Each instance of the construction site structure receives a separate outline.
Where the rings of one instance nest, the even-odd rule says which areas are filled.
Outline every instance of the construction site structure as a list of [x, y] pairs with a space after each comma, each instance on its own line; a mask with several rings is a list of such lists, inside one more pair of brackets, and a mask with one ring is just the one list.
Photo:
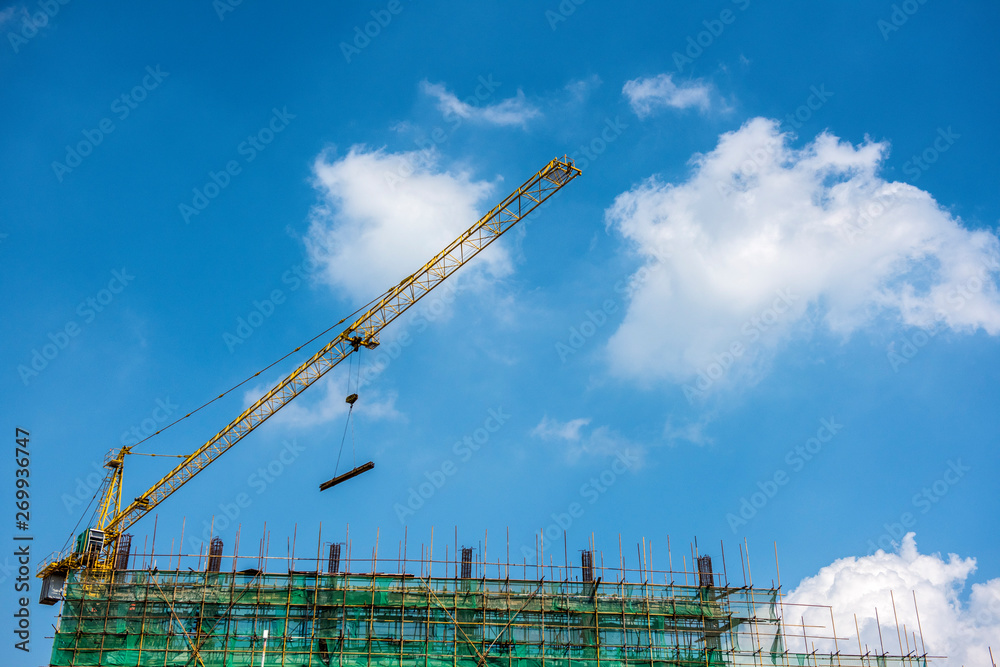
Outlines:
[[[52, 599], [52, 592], [61, 589], [69, 572], [82, 568], [96, 572], [109, 572], [115, 569], [122, 540], [126, 539], [132, 526], [340, 363], [362, 347], [372, 349], [378, 346], [381, 331], [581, 173], [567, 157], [551, 160], [422, 266], [348, 317], [360, 315], [348, 326], [203, 444], [182, 456], [183, 460], [146, 490], [122, 507], [125, 459], [139, 443], [112, 449], [105, 458], [106, 478], [95, 496], [98, 500], [90, 525], [60, 551], [50, 555], [39, 569], [38, 576], [43, 579], [42, 602]], [[370, 462], [319, 486], [322, 490], [370, 469], [374, 465]], [[259, 372], [202, 406], [206, 406], [264, 372]], [[352, 407], [358, 396], [353, 394], [347, 398]], [[346, 317], [326, 331], [345, 322]], [[191, 412], [177, 421], [191, 417]]]
[[[485, 549], [447, 545], [443, 560], [432, 560], [432, 549], [421, 548], [421, 559], [409, 560], [401, 543], [397, 559], [379, 559], [377, 546], [363, 558], [351, 558], [351, 541], [324, 545], [321, 534], [316, 550], [307, 558], [291, 556], [268, 556], [265, 536], [253, 556], [226, 555], [218, 537], [200, 554], [129, 554], [110, 575], [84, 569], [70, 572], [54, 640], [52, 667], [123, 665], [139, 666], [454, 667], [684, 667], [707, 666], [917, 667], [943, 663], [913, 650], [907, 655], [892, 655], [837, 633], [831, 625], [806, 625], [799, 605], [789, 605], [778, 586], [730, 585], [726, 572], [705, 555], [682, 556], [682, 571], [649, 570], [644, 546], [636, 569], [629, 569], [620, 553], [617, 568], [607, 567], [602, 553], [584, 549], [577, 563], [543, 565], [544, 555], [536, 555], [534, 563], [485, 559]], [[739, 568], [747, 575], [741, 547]]]
[[[377, 542], [370, 559], [352, 559], [350, 540], [322, 549], [322, 534], [314, 558], [296, 559], [293, 541], [288, 557], [270, 557], [265, 536], [255, 556], [240, 556], [238, 545], [227, 558], [222, 538], [216, 536], [196, 555], [135, 553], [129, 528], [360, 347], [376, 348], [381, 330], [581, 173], [568, 158], [552, 160], [418, 270], [357, 311], [362, 314], [291, 373], [145, 491], [123, 504], [124, 464], [135, 445], [112, 449], [105, 461], [106, 475], [92, 519], [74, 541], [39, 565], [43, 604], [63, 603], [54, 638], [51, 666], [68, 667], [124, 665], [135, 667], [321, 667], [680, 667], [738, 665], [799, 665], [851, 667], [928, 665], [929, 657], [914, 650], [895, 656], [858, 646], [857, 654], [839, 647], [840, 638], [832, 627], [786, 622], [780, 585], [760, 588], [750, 580], [733, 587], [704, 554], [682, 559], [682, 571], [653, 571], [642, 548], [639, 567], [629, 571], [621, 554], [615, 569], [592, 546], [581, 554], [579, 566], [546, 564], [540, 542], [536, 563], [491, 562], [474, 547], [455, 545], [442, 561], [433, 560], [433, 543], [417, 562], [408, 561], [403, 543], [396, 561], [379, 560]], [[372, 468], [371, 462], [322, 484], [321, 491]]]

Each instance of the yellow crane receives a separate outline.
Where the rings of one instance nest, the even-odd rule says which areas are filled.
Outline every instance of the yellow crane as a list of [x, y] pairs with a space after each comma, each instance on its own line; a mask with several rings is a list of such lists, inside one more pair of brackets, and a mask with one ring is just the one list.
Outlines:
[[100, 575], [114, 569], [120, 539], [131, 526], [265, 421], [360, 347], [376, 348], [381, 330], [565, 185], [581, 173], [567, 157], [552, 160], [418, 270], [387, 291], [361, 316], [290, 374], [274, 386], [228, 425], [186, 457], [172, 470], [122, 509], [122, 485], [125, 458], [133, 446], [124, 446], [115, 453], [113, 449], [104, 465], [109, 470], [99, 493], [100, 498], [94, 525], [84, 530], [66, 552], [53, 555], [40, 566], [38, 576], [44, 579], [43, 599], [47, 588], [60, 588], [68, 572], [84, 568]]

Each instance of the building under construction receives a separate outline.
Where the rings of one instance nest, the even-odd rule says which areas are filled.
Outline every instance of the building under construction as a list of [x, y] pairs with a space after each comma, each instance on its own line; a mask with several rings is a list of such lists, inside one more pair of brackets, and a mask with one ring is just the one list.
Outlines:
[[[184, 448], [180, 463], [137, 497], [122, 491], [126, 458], [145, 441], [111, 451], [105, 462], [107, 477], [96, 495], [95, 512], [73, 546], [40, 564], [43, 603], [63, 602], [50, 664], [62, 667], [109, 665], [227, 667], [231, 666], [500, 667], [591, 667], [730, 665], [894, 666], [927, 664], [916, 648], [895, 657], [857, 645], [857, 652], [843, 645], [834, 626], [788, 622], [779, 584], [759, 589], [748, 576], [742, 586], [731, 586], [724, 567], [718, 572], [707, 557], [683, 558], [681, 570], [652, 571], [644, 554], [635, 569], [626, 568], [623, 556], [610, 568], [591, 546], [572, 567], [567, 555], [561, 568], [539, 557], [534, 564], [488, 561], [486, 554], [454, 544], [451, 557], [434, 563], [432, 547], [416, 564], [407, 561], [403, 545], [397, 560], [351, 559], [349, 541], [323, 552], [321, 539], [314, 558], [270, 557], [263, 539], [257, 556], [223, 555], [222, 541], [213, 539], [207, 554], [186, 556], [133, 552], [130, 528], [356, 350], [377, 348], [382, 330], [582, 172], [566, 157], [553, 159], [428, 262], [358, 311], [357, 319], [198, 448]], [[370, 462], [321, 484], [321, 491], [373, 468]], [[186, 415], [183, 419], [239, 387], [240, 383]], [[345, 399], [353, 407], [357, 393]]]
[[630, 664], [657, 667], [748, 665], [886, 667], [934, 664], [924, 654], [890, 655], [838, 634], [831, 626], [808, 626], [783, 600], [780, 586], [729, 585], [725, 571], [715, 572], [710, 556], [696, 556], [692, 568], [685, 557], [683, 571], [652, 571], [640, 564], [636, 569], [606, 567], [601, 553], [583, 550], [577, 563], [550, 565], [485, 562], [473, 548], [456, 548], [458, 558], [408, 560], [381, 560], [375, 552], [363, 560], [349, 558], [349, 543], [327, 544], [308, 558], [267, 557], [263, 544], [255, 557], [224, 556], [222, 541], [214, 538], [208, 554], [194, 556], [139, 554], [122, 553], [113, 572], [100, 574], [84, 569], [72, 572], [65, 583], [63, 607], [55, 634], [51, 665], [62, 667], [109, 665], [287, 666], [474, 667], [625, 667]]

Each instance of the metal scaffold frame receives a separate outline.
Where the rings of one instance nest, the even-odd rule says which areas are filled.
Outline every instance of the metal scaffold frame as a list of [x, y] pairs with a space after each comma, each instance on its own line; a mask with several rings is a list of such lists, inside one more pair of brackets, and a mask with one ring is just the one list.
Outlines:
[[[82, 570], [70, 573], [50, 664], [59, 667], [103, 665], [295, 666], [466, 667], [669, 667], [769, 665], [827, 667], [923, 667], [935, 661], [924, 655], [899, 656], [816, 651], [815, 642], [833, 639], [828, 628], [785, 621], [781, 587], [730, 586], [703, 556], [680, 572], [605, 567], [603, 554], [586, 551], [580, 566], [533, 563], [488, 562], [465, 547], [461, 557], [434, 561], [428, 549], [419, 560], [407, 560], [403, 544], [397, 559], [378, 559], [377, 546], [368, 557], [351, 559], [351, 542], [332, 544], [328, 555], [319, 546], [313, 558], [270, 557], [263, 538], [259, 553], [251, 557], [221, 554], [221, 543], [213, 541], [212, 555], [133, 554], [143, 567], [104, 573]], [[814, 643], [811, 652], [794, 652], [787, 647], [794, 642]]]

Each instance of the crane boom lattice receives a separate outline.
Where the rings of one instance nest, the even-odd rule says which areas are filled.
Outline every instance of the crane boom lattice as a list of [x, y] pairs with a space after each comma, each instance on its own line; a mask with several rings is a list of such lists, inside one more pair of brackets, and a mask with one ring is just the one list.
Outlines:
[[71, 553], [58, 556], [42, 566], [39, 576], [55, 571], [87, 567], [97, 570], [111, 570], [118, 537], [149, 512], [361, 346], [372, 348], [377, 346], [380, 331], [580, 173], [570, 160], [556, 158], [551, 161], [417, 271], [383, 294], [374, 305], [337, 336], [272, 388], [223, 429], [186, 457], [173, 469], [123, 509], [121, 503], [122, 468], [128, 448], [124, 448], [104, 465], [109, 468], [96, 528], [102, 538], [99, 548], [90, 554]]

